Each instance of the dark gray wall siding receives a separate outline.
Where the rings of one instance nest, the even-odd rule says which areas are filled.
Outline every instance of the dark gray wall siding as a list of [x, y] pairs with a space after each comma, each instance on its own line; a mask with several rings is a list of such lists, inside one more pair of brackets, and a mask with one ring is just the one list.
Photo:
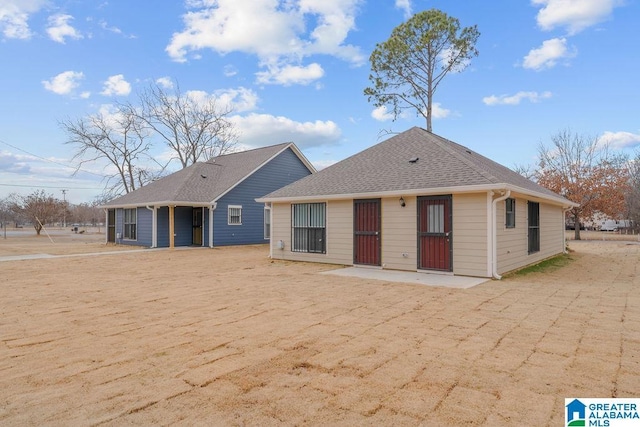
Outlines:
[[[310, 174], [311, 173], [291, 149], [287, 149], [219, 200], [214, 215], [214, 246], [234, 245], [268, 243], [264, 238], [264, 204], [255, 202], [254, 200]], [[242, 225], [228, 225], [228, 205], [242, 205]]]
[[[124, 209], [118, 208], [116, 211], [116, 242], [119, 244], [142, 246], [151, 246], [152, 242], [152, 212], [145, 208], [137, 208], [137, 213], [136, 240], [132, 240], [124, 239], [124, 224], [123, 220], [124, 216]], [[120, 234], [120, 239], [117, 238]]]
[[169, 208], [166, 206], [158, 208], [157, 229], [158, 229], [157, 242], [158, 247], [169, 247]]
[[147, 207], [137, 208], [137, 245], [149, 247], [152, 245], [152, 239], [153, 215], [152, 211], [146, 208]]
[[193, 221], [192, 212], [193, 211], [192, 207], [183, 207], [179, 206], [175, 208], [175, 218], [174, 227], [175, 235], [174, 246], [188, 246], [192, 244], [192, 225]]

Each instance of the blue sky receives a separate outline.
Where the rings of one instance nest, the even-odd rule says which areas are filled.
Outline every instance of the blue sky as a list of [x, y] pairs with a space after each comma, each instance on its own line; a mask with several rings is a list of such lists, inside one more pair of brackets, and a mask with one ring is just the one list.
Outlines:
[[[250, 148], [293, 141], [319, 169], [379, 142], [381, 130], [403, 131], [413, 126], [427, 127], [423, 119], [411, 115], [392, 122], [384, 110], [374, 108], [362, 93], [369, 83], [369, 56], [376, 44], [387, 39], [392, 29], [416, 12], [435, 7], [460, 20], [462, 26], [477, 25], [481, 35], [477, 46], [480, 53], [463, 73], [446, 76], [435, 97], [434, 132], [468, 147], [507, 166], [532, 164], [539, 145], [562, 129], [600, 138], [619, 150], [632, 153], [640, 143], [638, 66], [640, 61], [640, 38], [637, 33], [640, 11], [638, 0], [494, 0], [490, 2], [427, 0], [213, 0], [158, 1], [0, 0], [0, 199], [13, 192], [28, 194], [40, 188], [62, 199], [62, 189], [71, 203], [89, 202], [103, 190], [104, 164], [84, 165], [83, 172], [72, 178], [72, 150], [58, 121], [108, 111], [115, 102], [135, 99], [136, 93], [153, 82], [178, 81], [182, 91], [198, 91], [230, 103], [234, 109], [233, 120], [240, 135], [240, 148]], [[158, 141], [153, 154], [160, 159], [168, 158], [167, 150]]]

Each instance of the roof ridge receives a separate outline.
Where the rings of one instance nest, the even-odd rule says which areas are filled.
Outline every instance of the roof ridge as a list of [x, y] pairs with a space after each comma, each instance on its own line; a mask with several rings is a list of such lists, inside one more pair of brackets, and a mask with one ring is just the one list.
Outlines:
[[292, 142], [282, 142], [284, 143], [275, 144], [267, 146], [262, 147], [258, 147], [245, 150], [228, 153], [223, 154], [213, 157], [206, 161], [206, 162], [210, 162], [210, 161], [218, 158], [230, 156], [245, 153], [247, 153], [260, 150], [269, 149], [270, 149], [281, 146], [290, 145], [294, 143]]

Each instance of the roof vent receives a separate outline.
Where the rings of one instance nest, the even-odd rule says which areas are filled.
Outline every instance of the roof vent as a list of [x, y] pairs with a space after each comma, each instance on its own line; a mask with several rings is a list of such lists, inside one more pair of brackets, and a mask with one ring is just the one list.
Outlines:
[[207, 175], [203, 174], [199, 175], [202, 177], [200, 178], [204, 178], [202, 179], [207, 178]]
[[410, 163], [416, 163], [419, 159], [419, 157], [414, 157], [410, 159], [409, 162]]
[[465, 150], [468, 154], [472, 154], [471, 150], [467, 149]]

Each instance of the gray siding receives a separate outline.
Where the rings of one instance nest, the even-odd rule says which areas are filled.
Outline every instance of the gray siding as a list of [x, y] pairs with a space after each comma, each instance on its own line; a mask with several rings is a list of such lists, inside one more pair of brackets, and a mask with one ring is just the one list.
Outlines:
[[[214, 212], [214, 246], [269, 243], [264, 238], [264, 204], [254, 200], [310, 174], [310, 172], [291, 149], [287, 149], [248, 178], [220, 199]], [[228, 205], [242, 206], [242, 225], [228, 225]]]
[[175, 236], [174, 241], [174, 246], [188, 246], [192, 244], [193, 240], [192, 236], [193, 212], [193, 208], [189, 207], [185, 207], [177, 206], [174, 211], [174, 232]]
[[152, 242], [152, 211], [145, 208], [137, 208], [136, 240], [124, 239], [124, 224], [123, 220], [124, 216], [124, 209], [118, 208], [116, 211], [116, 236], [120, 235], [120, 239], [116, 238], [116, 242], [119, 244], [141, 246], [151, 246]]
[[169, 247], [170, 242], [169, 239], [169, 208], [165, 206], [161, 207], [157, 210], [157, 227], [158, 231], [157, 238], [157, 243], [158, 247]]

